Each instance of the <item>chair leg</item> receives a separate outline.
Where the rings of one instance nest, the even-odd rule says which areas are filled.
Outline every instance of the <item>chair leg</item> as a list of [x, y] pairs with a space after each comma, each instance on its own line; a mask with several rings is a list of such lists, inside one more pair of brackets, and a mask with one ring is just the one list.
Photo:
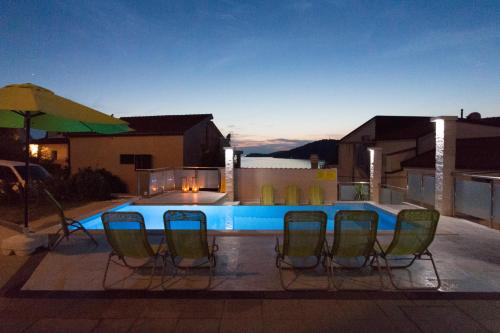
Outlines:
[[[324, 288], [317, 288], [312, 289], [308, 288], [290, 288], [286, 286], [283, 278], [283, 263], [288, 265], [293, 269], [295, 268], [294, 267], [285, 261], [285, 260], [278, 256], [276, 260], [276, 264], [279, 270], [280, 279], [280, 283], [283, 289], [284, 289], [288, 291], [303, 291], [320, 290], [324, 290], [326, 291], [330, 289], [330, 282], [327, 273], [327, 286]], [[320, 258], [317, 258], [317, 263], [313, 266], [302, 268], [303, 269], [313, 269], [317, 267], [320, 262]]]
[[[380, 265], [377, 254], [375, 252], [372, 256], [371, 260], [370, 260], [370, 256], [366, 257], [365, 260], [362, 265], [361, 265], [357, 267], [342, 267], [345, 269], [353, 269], [351, 270], [361, 269], [367, 266], [367, 263], [368, 265], [368, 266], [372, 267], [373, 262], [376, 262], [377, 266], [377, 272], [379, 276], [380, 284], [380, 288], [376, 289], [377, 290], [382, 290], [384, 287], [383, 282], [383, 278]], [[356, 288], [340, 288], [335, 282], [334, 276], [334, 272], [335, 270], [333, 266], [335, 262], [331, 257], [330, 259], [330, 271], [331, 283], [335, 290], [359, 290]], [[368, 261], [370, 261], [370, 263], [368, 264]]]
[[[128, 288], [111, 288], [106, 285], [107, 276], [109, 271], [110, 266], [112, 262], [119, 266], [126, 267], [133, 270], [133, 274], [140, 269], [145, 267], [150, 262], [151, 258], [146, 262], [142, 265], [134, 267], [129, 265], [124, 258], [119, 258], [123, 263], [123, 265], [113, 261], [112, 258], [118, 254], [111, 252], [108, 257], [104, 274], [103, 279], [102, 285], [104, 290], [128, 290]], [[147, 290], [151, 287], [154, 276], [156, 271], [158, 256], [154, 256], [153, 259], [153, 263], [150, 277], [148, 283], [144, 289]]]
[[76, 229], [71, 232], [80, 231], [84, 232], [89, 239], [94, 243], [97, 248], [99, 244], [98, 243], [95, 239], [90, 233], [79, 221], [76, 221], [70, 224], [70, 225], [76, 228]]
[[428, 255], [430, 259], [422, 259], [420, 255], [416, 256], [412, 259], [411, 264], [413, 264], [416, 259], [423, 260], [430, 260], [432, 264], [433, 268], [437, 281], [437, 285], [430, 287], [424, 287], [412, 288], [414, 287], [406, 288], [400, 287], [394, 280], [392, 269], [396, 269], [405, 268], [409, 267], [410, 265], [391, 267], [388, 260], [386, 256], [382, 256], [385, 262], [385, 266], [387, 269], [390, 280], [395, 289], [400, 290], [412, 291], [412, 290], [416, 291], [435, 290], [439, 289], [441, 285], [441, 281], [435, 262], [431, 253], [428, 251], [422, 255]]

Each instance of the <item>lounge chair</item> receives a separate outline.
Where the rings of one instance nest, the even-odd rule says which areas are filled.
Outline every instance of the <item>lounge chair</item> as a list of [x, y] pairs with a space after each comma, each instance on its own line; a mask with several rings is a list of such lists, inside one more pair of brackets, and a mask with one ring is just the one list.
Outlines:
[[[177, 275], [177, 269], [187, 270], [193, 268], [202, 268], [208, 265], [209, 271], [209, 278], [208, 285], [205, 289], [210, 288], [213, 275], [213, 271], [216, 265], [216, 259], [215, 254], [218, 250], [218, 246], [215, 242], [215, 237], [213, 237], [211, 244], [208, 244], [207, 235], [207, 222], [206, 215], [200, 211], [187, 211], [170, 210], [164, 213], [164, 228], [167, 246], [167, 256], [163, 259], [167, 260], [168, 255], [175, 270], [173, 276]], [[182, 264], [182, 259], [187, 259], [195, 263], [186, 266]]]
[[[105, 290], [120, 288], [109, 288], [106, 284], [108, 271], [111, 263], [134, 270], [134, 273], [140, 269], [145, 268], [152, 260], [151, 273], [148, 284], [144, 289], [149, 289], [156, 270], [158, 258], [160, 255], [162, 244], [152, 246], [148, 240], [143, 216], [139, 213], [135, 212], [106, 212], [101, 217], [104, 229], [108, 242], [112, 249], [109, 254], [104, 275], [102, 285]], [[130, 258], [135, 259], [147, 260], [144, 264], [136, 266], [131, 265], [126, 261]], [[114, 260], [115, 256], [118, 261]]]
[[312, 185], [309, 189], [309, 201], [310, 205], [323, 205], [324, 203], [323, 189], [318, 185]]
[[[379, 251], [379, 255], [383, 258], [392, 284], [396, 289], [405, 290], [434, 290], [440, 287], [441, 281], [432, 255], [428, 248], [434, 238], [440, 214], [435, 210], [415, 209], [403, 210], [398, 213], [393, 240], [388, 246], [382, 246], [377, 240], [377, 247]], [[407, 268], [411, 266], [417, 260], [430, 260], [437, 279], [437, 286], [413, 288], [401, 288], [394, 280], [392, 269]], [[407, 261], [402, 265], [394, 265], [389, 262], [393, 261]]]
[[295, 185], [290, 185], [286, 187], [286, 193], [285, 204], [288, 205], [299, 205], [300, 203], [300, 192], [299, 188]]
[[[371, 258], [376, 261], [382, 287], [382, 278], [380, 265], [374, 247], [376, 239], [378, 222], [378, 214], [373, 211], [357, 211], [341, 210], [336, 213], [334, 227], [334, 237], [331, 249], [326, 240], [325, 258], [329, 269], [332, 285], [337, 289], [341, 289], [335, 284], [334, 275], [334, 271], [338, 269], [361, 269], [365, 267]], [[357, 259], [358, 264], [348, 264], [347, 261]]]
[[266, 184], [261, 187], [261, 194], [260, 203], [263, 205], [274, 205], [274, 189], [272, 185]]
[[49, 199], [54, 205], [57, 208], [59, 217], [60, 227], [56, 234], [56, 239], [50, 247], [51, 250], [54, 250], [60, 243], [64, 239], [68, 240], [70, 235], [78, 231], [81, 231], [86, 234], [91, 241], [98, 247], [98, 243], [95, 239], [86, 229], [80, 222], [65, 216], [63, 207], [48, 190], [44, 189], [44, 191]]
[[[276, 253], [276, 265], [279, 270], [281, 284], [284, 289], [289, 290], [298, 290], [296, 289], [290, 289], [284, 284], [283, 275], [284, 264], [287, 268], [296, 269], [311, 269], [316, 267], [320, 262], [325, 237], [327, 221], [327, 214], [321, 211], [292, 211], [286, 213], [284, 219], [284, 237], [282, 245], [277, 236], [275, 249]], [[315, 256], [315, 262], [306, 266], [299, 266], [292, 261], [305, 260]]]

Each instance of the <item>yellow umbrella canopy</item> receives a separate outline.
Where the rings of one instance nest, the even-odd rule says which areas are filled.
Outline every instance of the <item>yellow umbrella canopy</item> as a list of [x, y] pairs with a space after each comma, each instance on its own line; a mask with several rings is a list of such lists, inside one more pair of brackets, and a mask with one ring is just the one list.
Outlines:
[[95, 132], [105, 134], [111, 134], [131, 131], [126, 122], [112, 117], [93, 109], [57, 95], [48, 89], [27, 83], [8, 85], [0, 89], [0, 127], [13, 128], [24, 128], [26, 135], [25, 161], [26, 175], [24, 186], [24, 199], [25, 203], [24, 216], [24, 227], [28, 229], [28, 199], [30, 179], [29, 152], [30, 129], [34, 128], [42, 130], [57, 132]]
[[111, 134], [130, 131], [128, 124], [124, 121], [112, 117], [98, 111], [55, 94], [51, 91], [42, 87], [27, 83], [25, 84], [16, 84], [8, 85], [0, 89], [0, 127], [17, 128], [24, 128], [25, 124], [26, 116], [29, 116], [32, 128], [57, 132], [96, 132], [104, 134]]

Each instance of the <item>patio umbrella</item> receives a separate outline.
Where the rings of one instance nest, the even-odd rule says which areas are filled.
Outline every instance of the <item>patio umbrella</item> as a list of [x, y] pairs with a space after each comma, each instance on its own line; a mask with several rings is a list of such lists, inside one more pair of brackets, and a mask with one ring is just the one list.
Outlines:
[[48, 89], [27, 83], [8, 85], [0, 89], [0, 127], [11, 128], [24, 128], [26, 136], [25, 143], [26, 147], [25, 158], [26, 177], [24, 187], [24, 227], [28, 228], [28, 198], [30, 177], [29, 158], [30, 130], [32, 128], [48, 131], [61, 132], [95, 132], [103, 134], [111, 134], [125, 132], [131, 130], [126, 122], [112, 117], [93, 109], [57, 95]]

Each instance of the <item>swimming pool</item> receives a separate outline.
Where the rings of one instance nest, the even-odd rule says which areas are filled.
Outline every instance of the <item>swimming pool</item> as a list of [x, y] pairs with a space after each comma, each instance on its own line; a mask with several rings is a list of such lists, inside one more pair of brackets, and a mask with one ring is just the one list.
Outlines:
[[[286, 212], [291, 211], [318, 210], [325, 212], [328, 217], [327, 231], [331, 231], [333, 227], [333, 219], [337, 211], [342, 210], [372, 210], [377, 212], [379, 216], [378, 230], [393, 230], [395, 225], [396, 217], [392, 214], [370, 204], [364, 203], [350, 203], [348, 204], [340, 204], [320, 206], [217, 206], [198, 206], [194, 205], [184, 206], [180, 205], [170, 206], [136, 205], [131, 204], [121, 205], [109, 211], [125, 212], [132, 211], [141, 213], [144, 217], [147, 229], [152, 230], [163, 230], [163, 214], [168, 210], [201, 210], [207, 215], [208, 229], [220, 231], [227, 230], [235, 231], [256, 230], [283, 230], [283, 219]], [[86, 228], [92, 230], [102, 230], [103, 226], [100, 218], [101, 213], [81, 221]]]

